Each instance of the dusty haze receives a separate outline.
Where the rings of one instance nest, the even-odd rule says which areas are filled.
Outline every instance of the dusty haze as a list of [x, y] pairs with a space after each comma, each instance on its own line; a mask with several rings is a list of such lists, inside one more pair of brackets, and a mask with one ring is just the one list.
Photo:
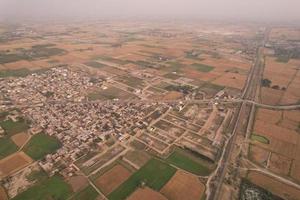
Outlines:
[[279, 21], [300, 22], [300, 11], [299, 13], [300, 4], [300, 0], [0, 0], [0, 15], [2, 19], [56, 19], [60, 18], [65, 19], [70, 19], [74, 18], [78, 19], [89, 18], [114, 17], [148, 17], [152, 18], [165, 17], [179, 17], [194, 18], [217, 19], [249, 20], [264, 21]]

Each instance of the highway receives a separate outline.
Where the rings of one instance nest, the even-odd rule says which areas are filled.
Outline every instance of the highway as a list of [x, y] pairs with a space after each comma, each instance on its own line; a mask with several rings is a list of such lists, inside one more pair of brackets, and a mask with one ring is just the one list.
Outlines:
[[[243, 120], [250, 115], [251, 109], [249, 113], [249, 107], [247, 107], [247, 102], [251, 103], [252, 102], [256, 102], [258, 99], [258, 93], [263, 72], [264, 64], [264, 56], [263, 49], [268, 39], [270, 31], [269, 29], [266, 29], [264, 38], [262, 42], [258, 48], [256, 58], [253, 66], [251, 69], [244, 87], [242, 95], [242, 100], [243, 98], [242, 104], [238, 110], [238, 113], [236, 122], [230, 138], [228, 140], [224, 147], [225, 148], [222, 154], [215, 172], [213, 177], [211, 177], [207, 183], [207, 187], [211, 190], [206, 192], [208, 200], [214, 200], [223, 199], [220, 195], [222, 186], [230, 161], [232, 155], [232, 151], [234, 150], [236, 140], [238, 133], [239, 128], [243, 127]], [[216, 186], [212, 187], [212, 179], [216, 184]]]
[[[155, 103], [176, 104], [180, 104], [178, 103], [186, 104], [190, 103], [207, 104], [211, 104], [215, 103], [222, 104], [226, 104], [245, 103], [249, 105], [253, 105], [264, 108], [278, 110], [289, 110], [300, 109], [300, 103], [298, 104], [284, 105], [273, 105], [263, 104], [253, 100], [250, 100], [238, 98], [234, 99], [235, 98], [229, 99], [217, 99], [211, 98], [213, 99], [209, 99], [197, 100], [193, 99], [183, 100], [185, 99], [179, 100], [159, 100], [143, 99], [139, 99], [117, 100], [119, 101], [113, 100], [107, 100], [83, 101], [78, 102], [69, 100], [57, 101], [52, 100], [28, 104], [24, 103], [23, 104], [19, 104], [14, 102], [11, 107], [25, 108], [36, 107], [44, 106], [47, 104], [53, 105], [56, 104], [65, 104], [70, 103], [74, 104], [93, 103], [100, 103], [104, 104], [117, 103], [122, 104], [122, 103], [126, 104], [133, 103], [131, 104], [142, 103]], [[4, 104], [0, 104], [0, 106], [3, 105], [8, 106], [8, 104], [2, 103]]]

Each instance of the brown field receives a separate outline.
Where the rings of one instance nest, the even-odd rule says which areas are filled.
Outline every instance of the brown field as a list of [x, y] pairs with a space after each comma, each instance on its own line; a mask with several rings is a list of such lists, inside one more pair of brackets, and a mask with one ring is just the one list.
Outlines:
[[262, 109], [258, 109], [256, 115], [256, 120], [265, 121], [269, 123], [275, 124], [275, 123], [279, 122], [279, 121], [281, 118], [281, 112], [276, 111], [274, 110], [264, 109], [260, 108]]
[[284, 175], [288, 175], [289, 173], [290, 168], [292, 161], [291, 159], [285, 157], [278, 154], [272, 153], [272, 154], [269, 161], [269, 169], [274, 172], [280, 174]]
[[5, 66], [1, 64], [0, 65], [0, 70], [6, 70]]
[[174, 91], [170, 91], [172, 92], [167, 92], [167, 93], [163, 98], [163, 100], [174, 100], [179, 99], [184, 95], [182, 93]]
[[168, 200], [167, 198], [158, 192], [151, 189], [147, 187], [145, 188], [139, 188], [126, 199], [129, 200]]
[[260, 147], [253, 145], [251, 145], [249, 155], [250, 153], [250, 159], [257, 163], [261, 165], [266, 166], [266, 165], [270, 152]]
[[[256, 119], [253, 132], [256, 134], [261, 135], [265, 137], [269, 140], [269, 144], [264, 144], [256, 141], [252, 143], [249, 154], [249, 158], [253, 161], [266, 167], [273, 172], [279, 174], [289, 176], [299, 181], [300, 164], [299, 166], [300, 156], [299, 154], [300, 150], [300, 137], [299, 132], [300, 114], [300, 110], [284, 111], [280, 111], [270, 110], [259, 108], [256, 115]], [[271, 154], [267, 167], [265, 162], [271, 152]]]
[[294, 121], [298, 121], [299, 123], [300, 119], [300, 111], [298, 110], [291, 110], [293, 111], [288, 111], [284, 112], [284, 118]]
[[[293, 79], [293, 81], [289, 84], [285, 93], [283, 97], [282, 96], [281, 104], [293, 104], [299, 101], [300, 99], [300, 76], [299, 69], [297, 74]], [[300, 63], [297, 65], [300, 66]]]
[[222, 58], [220, 59], [215, 59], [210, 57], [201, 62], [201, 63], [212, 66], [216, 66], [216, 70], [222, 72], [223, 72], [227, 69], [229, 69], [233, 67], [235, 67], [243, 69], [249, 69], [251, 65], [252, 64], [248, 61], [244, 61], [232, 60]]
[[8, 198], [4, 188], [0, 185], [0, 200], [8, 200]]
[[266, 60], [266, 66], [264, 72], [264, 78], [267, 78], [272, 81], [272, 85], [276, 85], [287, 87], [287, 86], [289, 82], [292, 78], [296, 71], [294, 68], [295, 66], [294, 64], [278, 62], [275, 60], [278, 58], [271, 57], [267, 57]]
[[250, 172], [248, 175], [248, 179], [255, 184], [263, 188], [280, 197], [284, 199], [291, 200], [295, 200], [299, 199], [300, 195], [300, 190], [298, 189], [278, 181], [266, 175], [261, 174], [258, 172]]
[[183, 69], [185, 77], [193, 79], [199, 79], [205, 81], [210, 81], [215, 79], [221, 75], [213, 71], [209, 72], [210, 73], [200, 72], [199, 71], [192, 69], [185, 68]]
[[139, 168], [141, 167], [148, 162], [151, 157], [145, 152], [143, 151], [136, 150], [132, 151], [129, 151], [124, 157], [124, 158], [132, 163], [134, 163], [134, 165], [139, 167]]
[[30, 137], [31, 136], [27, 133], [24, 132], [16, 134], [11, 137], [12, 141], [19, 147], [21, 147], [27, 142]]
[[88, 185], [88, 179], [86, 177], [82, 176], [74, 176], [70, 178], [69, 177], [68, 182], [71, 186], [73, 191], [76, 192], [77, 192], [84, 188]]
[[297, 131], [299, 122], [300, 122], [300, 112], [299, 110], [281, 111], [271, 110], [265, 109], [259, 108], [256, 115], [256, 120], [259, 121], [263, 122], [267, 124], [275, 124], [283, 128]]
[[33, 64], [28, 61], [23, 60], [15, 62], [4, 64], [3, 64], [7, 70], [12, 70], [19, 69], [23, 68], [32, 69], [33, 66], [34, 68], [34, 64]]
[[274, 105], [279, 104], [292, 104], [297, 103], [300, 99], [300, 74], [298, 73], [299, 65], [299, 61], [290, 59], [288, 63], [285, 63], [276, 61], [277, 57], [267, 57], [266, 62], [266, 66], [264, 72], [264, 77], [272, 81], [271, 86], [277, 85], [281, 88], [285, 87], [285, 91], [268, 88], [262, 88], [262, 99], [263, 103], [268, 103]]
[[97, 179], [96, 180], [95, 182], [96, 186], [100, 188], [103, 193], [107, 195], [108, 194], [110, 193], [125, 181], [131, 174], [126, 168], [118, 164]]
[[284, 93], [282, 90], [274, 90], [276, 89], [262, 87], [261, 90], [261, 100], [263, 104], [274, 105], [280, 104], [279, 103], [281, 98]]
[[211, 83], [213, 83], [219, 85], [223, 85], [229, 87], [240, 89], [240, 90], [243, 89], [245, 81], [246, 81], [246, 77], [247, 76], [238, 74], [232, 73], [227, 73], [218, 78]]
[[291, 177], [292, 177], [298, 181], [300, 182], [300, 159], [298, 160], [293, 160], [293, 162], [291, 170]]
[[203, 194], [205, 190], [205, 185], [200, 182], [196, 176], [187, 173], [183, 171], [178, 170], [174, 176], [169, 181], [161, 190], [161, 193], [165, 195], [169, 200], [180, 200], [184, 199], [187, 200], [199, 200]]
[[11, 155], [1, 160], [0, 161], [0, 177], [6, 176], [11, 174], [23, 168], [28, 165], [32, 162], [32, 159], [23, 152], [18, 152], [16, 153]]
[[254, 130], [255, 132], [259, 134], [268, 137], [266, 138], [272, 137], [278, 140], [294, 144], [297, 144], [298, 133], [296, 131], [284, 128], [280, 126], [273, 124], [267, 123], [264, 121], [257, 120], [255, 123]]

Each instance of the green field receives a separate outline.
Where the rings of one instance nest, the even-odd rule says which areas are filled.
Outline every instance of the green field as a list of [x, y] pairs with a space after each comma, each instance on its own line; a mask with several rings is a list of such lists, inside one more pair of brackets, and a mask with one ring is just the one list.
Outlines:
[[184, 153], [178, 151], [174, 151], [166, 160], [168, 162], [182, 169], [197, 175], [205, 176], [210, 174], [210, 169], [194, 159], [188, 156], [184, 155]]
[[132, 192], [134, 192], [137, 187], [143, 182], [149, 187], [155, 190], [159, 191], [169, 180], [175, 173], [176, 169], [173, 167], [164, 162], [157, 159], [152, 159], [149, 161], [141, 168], [136, 172], [120, 186], [107, 197], [111, 200], [120, 200], [124, 199], [129, 196]]
[[60, 176], [54, 176], [32, 187], [13, 198], [13, 200], [64, 200], [68, 198], [71, 195], [72, 191], [70, 186], [66, 183], [63, 180]]
[[165, 69], [167, 69], [167, 71], [174, 72], [180, 72], [181, 70], [184, 66], [183, 64], [177, 61], [171, 61], [167, 62], [167, 63], [169, 67]]
[[209, 72], [213, 70], [215, 68], [213, 67], [208, 65], [196, 63], [195, 63], [191, 65], [193, 68], [201, 72]]
[[256, 134], [253, 133], [251, 136], [251, 140], [253, 141], [257, 141], [264, 144], [269, 144], [269, 141], [266, 137]]
[[107, 66], [103, 64], [95, 61], [91, 61], [83, 64], [85, 64], [85, 65], [95, 68], [101, 68]]
[[110, 87], [105, 90], [100, 90], [102, 91], [95, 92], [88, 94], [88, 99], [92, 101], [97, 100], [105, 100], [122, 99], [131, 99], [135, 97], [136, 96], [128, 92], [115, 87]]
[[164, 75], [165, 78], [169, 78], [170, 79], [175, 80], [181, 77], [181, 76], [176, 73], [168, 73]]
[[18, 149], [18, 148], [13, 141], [9, 138], [5, 137], [6, 138], [1, 138], [0, 141], [0, 159], [1, 159], [17, 151]]
[[112, 57], [104, 56], [99, 56], [94, 59], [96, 60], [100, 60], [98, 59], [105, 61], [118, 64], [123, 65], [131, 63], [130, 61], [118, 59]]
[[94, 200], [98, 197], [98, 193], [97, 192], [92, 186], [89, 186], [87, 187], [73, 196], [71, 199], [72, 200]]
[[20, 69], [12, 70], [6, 70], [0, 71], [0, 77], [24, 77], [30, 74], [31, 74], [33, 73], [29, 70], [24, 68]]
[[19, 121], [15, 122], [10, 119], [8, 120], [3, 121], [8, 114], [9, 113], [1, 113], [0, 119], [1, 117], [2, 121], [0, 121], [0, 126], [4, 129], [5, 133], [5, 136], [1, 138], [0, 139], [0, 159], [5, 157], [11, 154], [16, 152], [18, 149], [17, 145], [9, 138], [15, 134], [25, 131], [29, 128], [28, 123], [23, 119], [19, 119]]
[[50, 136], [43, 133], [39, 133], [39, 134], [33, 136], [24, 148], [25, 153], [35, 160], [37, 160], [42, 159], [45, 155], [53, 153], [59, 148], [61, 147], [61, 143], [55, 138]]
[[49, 46], [43, 45], [36, 45], [29, 49], [20, 48], [19, 50], [13, 53], [1, 53], [0, 56], [0, 64], [4, 64], [18, 61], [25, 60], [29, 60], [29, 61], [38, 59], [47, 58], [57, 55], [61, 55], [65, 53], [66, 53], [66, 51], [62, 49], [56, 48], [50, 48]]
[[143, 88], [145, 84], [143, 80], [139, 78], [128, 75], [129, 76], [122, 76], [118, 78], [118, 81], [123, 83], [131, 87], [136, 88]]
[[27, 121], [23, 119], [19, 119], [19, 121], [15, 122], [10, 119], [9, 120], [3, 121], [0, 122], [0, 126], [4, 129], [5, 133], [9, 136], [11, 136], [18, 133], [25, 131], [29, 128], [28, 122]]

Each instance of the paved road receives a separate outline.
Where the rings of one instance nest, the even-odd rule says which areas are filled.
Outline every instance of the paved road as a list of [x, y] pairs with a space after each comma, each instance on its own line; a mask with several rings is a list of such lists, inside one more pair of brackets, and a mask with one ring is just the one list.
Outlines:
[[[242, 100], [243, 98], [242, 104], [239, 110], [238, 109], [238, 114], [236, 122], [233, 130], [232, 135], [229, 139], [227, 144], [218, 164], [215, 174], [215, 179], [216, 187], [214, 187], [213, 191], [207, 191], [207, 200], [214, 200], [223, 199], [220, 195], [221, 190], [222, 186], [227, 170], [233, 150], [234, 150], [236, 138], [237, 138], [238, 130], [242, 125], [243, 127], [243, 122], [244, 118], [250, 114], [246, 102], [255, 102], [258, 98], [257, 92], [260, 86], [261, 78], [263, 71], [264, 61], [263, 48], [268, 39], [269, 31], [270, 30], [266, 30], [264, 39], [261, 44], [258, 48], [255, 62], [253, 66], [250, 71], [250, 73], [248, 77], [242, 94]], [[208, 181], [207, 185], [212, 184]], [[213, 178], [209, 179], [213, 181]]]
[[[77, 102], [69, 100], [57, 101], [52, 100], [50, 101], [40, 102], [32, 104], [18, 104], [16, 103], [11, 106], [16, 106], [19, 108], [34, 107], [38, 107], [43, 106], [46, 104], [65, 104], [70, 103], [74, 104], [91, 103], [100, 103], [104, 104], [117, 103], [123, 104], [122, 103], [126, 104], [130, 103], [134, 104], [139, 103], [161, 103], [172, 104], [172, 103], [176, 104], [183, 103], [183, 104], [190, 103], [200, 103], [198, 104], [214, 103], [227, 104], [242, 103], [253, 104], [259, 107], [268, 108], [268, 109], [289, 110], [300, 109], [300, 104], [282, 105], [272, 105], [264, 104], [257, 102], [253, 100], [250, 100], [238, 98], [239, 99], [218, 99], [220, 100], [212, 99], [196, 100], [192, 99], [188, 100], [158, 100], [142, 99], [144, 100], [139, 99], [117, 100], [119, 101], [109, 100], [105, 101], [101, 100], [91, 101], [87, 101]], [[1, 104], [4, 105], [6, 104]]]

